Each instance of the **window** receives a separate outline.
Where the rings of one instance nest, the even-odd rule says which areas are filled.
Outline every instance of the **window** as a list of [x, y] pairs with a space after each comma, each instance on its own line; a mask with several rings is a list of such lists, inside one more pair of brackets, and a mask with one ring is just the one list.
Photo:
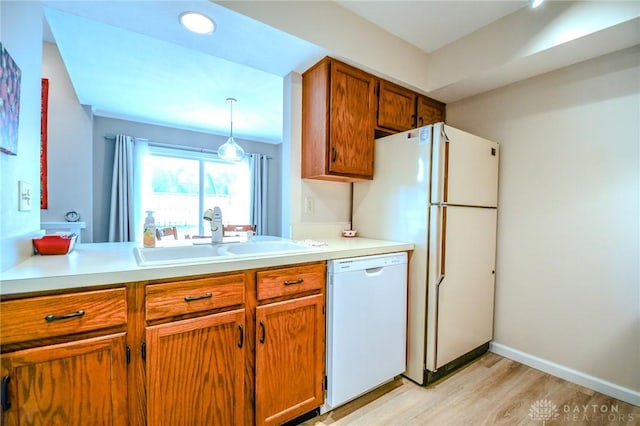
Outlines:
[[205, 209], [217, 206], [221, 207], [223, 223], [250, 223], [250, 206], [251, 198], [250, 171], [248, 159], [235, 163], [219, 160], [215, 154], [211, 154], [161, 147], [150, 145], [141, 165], [141, 207], [142, 213], [148, 210], [153, 210], [157, 228], [176, 226], [180, 238], [190, 235], [210, 235], [210, 227], [203, 222], [202, 215]]

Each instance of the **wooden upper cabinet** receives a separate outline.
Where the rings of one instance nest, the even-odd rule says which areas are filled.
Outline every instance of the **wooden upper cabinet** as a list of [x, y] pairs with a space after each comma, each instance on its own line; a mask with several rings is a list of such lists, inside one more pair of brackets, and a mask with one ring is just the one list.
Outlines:
[[302, 99], [302, 177], [345, 182], [365, 180], [371, 180], [373, 176], [374, 135], [376, 102], [375, 90], [377, 82], [373, 76], [331, 58], [325, 58], [303, 74]]
[[379, 80], [377, 126], [382, 128], [400, 132], [408, 130], [416, 127], [416, 100], [417, 94], [409, 89], [402, 87], [384, 80]]
[[421, 127], [427, 125], [439, 122], [443, 122], [445, 119], [445, 104], [425, 96], [418, 96], [417, 101], [417, 127]]

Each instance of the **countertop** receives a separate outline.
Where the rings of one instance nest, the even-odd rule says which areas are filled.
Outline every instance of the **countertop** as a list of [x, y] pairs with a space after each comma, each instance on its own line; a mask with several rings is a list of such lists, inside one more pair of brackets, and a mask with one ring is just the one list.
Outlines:
[[134, 257], [134, 248], [139, 247], [139, 243], [110, 243], [78, 244], [72, 252], [67, 255], [59, 255], [45, 256], [35, 255], [14, 267], [1, 273], [0, 278], [0, 296], [12, 296], [33, 293], [132, 282], [260, 268], [351, 257], [355, 257], [413, 250], [414, 246], [410, 243], [358, 238], [340, 238], [323, 240], [324, 245], [311, 247], [308, 251], [286, 254], [258, 255], [235, 257], [222, 257], [218, 259], [186, 264], [140, 267]]

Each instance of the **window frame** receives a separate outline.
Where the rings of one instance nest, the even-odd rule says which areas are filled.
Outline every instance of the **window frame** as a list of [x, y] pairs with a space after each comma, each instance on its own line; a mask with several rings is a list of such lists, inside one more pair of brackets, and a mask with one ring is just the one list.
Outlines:
[[[205, 200], [206, 196], [205, 189], [205, 163], [219, 163], [234, 164], [234, 162], [221, 159], [216, 152], [203, 149], [199, 149], [186, 146], [184, 148], [157, 144], [149, 142], [146, 148], [146, 155], [193, 160], [198, 161], [198, 217], [201, 218], [205, 208]], [[247, 188], [249, 200], [249, 206], [251, 203], [253, 188], [251, 184], [251, 169], [247, 157], [240, 161], [246, 162], [249, 175], [249, 184]], [[197, 220], [198, 235], [205, 235], [204, 220]], [[144, 202], [141, 198], [140, 202], [142, 206]], [[145, 207], [141, 206], [144, 212]]]

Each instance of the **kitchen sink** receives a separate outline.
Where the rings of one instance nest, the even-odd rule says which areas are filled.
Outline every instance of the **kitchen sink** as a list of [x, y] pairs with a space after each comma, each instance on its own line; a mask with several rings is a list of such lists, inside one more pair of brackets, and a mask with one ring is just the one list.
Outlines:
[[209, 244], [200, 244], [196, 245], [187, 245], [146, 248], [135, 247], [134, 254], [139, 265], [144, 266], [164, 265], [190, 263], [199, 262], [217, 259], [228, 255], [220, 251], [220, 246]]
[[258, 255], [267, 254], [275, 254], [297, 252], [303, 252], [312, 249], [310, 246], [298, 243], [288, 240], [269, 240], [263, 241], [255, 240], [257, 241], [252, 241], [237, 243], [224, 244], [220, 246], [220, 252], [234, 256]]
[[255, 237], [252, 241], [215, 244], [207, 243], [200, 241], [189, 244], [150, 248], [134, 247], [134, 254], [139, 266], [151, 266], [172, 265], [216, 261], [241, 257], [248, 257], [284, 254], [314, 250], [310, 246], [285, 239], [274, 237]]

